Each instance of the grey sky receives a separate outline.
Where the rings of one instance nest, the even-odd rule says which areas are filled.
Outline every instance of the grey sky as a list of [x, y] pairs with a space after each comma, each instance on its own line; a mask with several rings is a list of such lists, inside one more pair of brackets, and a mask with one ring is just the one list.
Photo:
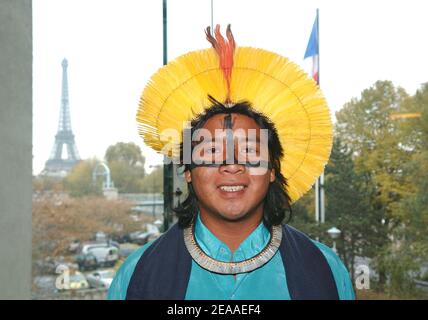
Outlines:
[[[80, 156], [84, 158], [96, 157], [102, 158], [107, 147], [119, 141], [133, 141], [142, 147], [148, 166], [162, 161], [162, 157], [145, 147], [136, 130], [135, 116], [140, 95], [150, 77], [162, 64], [162, 0], [33, 0], [33, 173], [38, 174], [43, 168], [53, 145], [59, 115], [61, 88], [61, 61], [65, 56], [68, 60], [69, 90], [72, 126]], [[426, 41], [428, 2], [420, 0], [357, 0], [317, 0], [284, 1], [276, 0], [214, 0], [214, 23], [231, 24], [238, 45], [259, 47], [280, 53], [310, 71], [310, 59], [302, 61], [314, 19], [316, 8], [320, 9], [320, 69], [321, 87], [334, 114], [345, 103], [378, 80], [391, 80], [412, 95], [421, 83], [428, 82], [428, 45]], [[168, 0], [168, 58], [172, 59], [188, 51], [209, 47], [202, 30], [210, 23], [210, 0]]]

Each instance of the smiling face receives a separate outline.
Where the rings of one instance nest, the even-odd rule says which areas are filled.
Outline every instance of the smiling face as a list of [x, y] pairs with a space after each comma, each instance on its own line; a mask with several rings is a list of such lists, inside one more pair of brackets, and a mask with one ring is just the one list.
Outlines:
[[[185, 172], [186, 181], [192, 185], [198, 200], [199, 208], [202, 215], [209, 215], [214, 218], [230, 221], [237, 221], [251, 217], [257, 216], [261, 219], [263, 215], [263, 203], [270, 184], [275, 180], [275, 170], [251, 167], [236, 163], [214, 166], [198, 166]], [[269, 156], [263, 150], [260, 128], [252, 118], [239, 114], [231, 114], [228, 120], [230, 128], [224, 127], [228, 116], [224, 114], [218, 114], [208, 119], [203, 128], [210, 132], [211, 136], [225, 142], [233, 140], [233, 151], [235, 158], [243, 157], [249, 161], [255, 155], [267, 161]], [[213, 159], [226, 161], [230, 145], [225, 143], [221, 145], [205, 140], [197, 145], [200, 151], [198, 154]], [[256, 139], [248, 139], [251, 131], [255, 134]], [[227, 133], [233, 132], [233, 136]]]

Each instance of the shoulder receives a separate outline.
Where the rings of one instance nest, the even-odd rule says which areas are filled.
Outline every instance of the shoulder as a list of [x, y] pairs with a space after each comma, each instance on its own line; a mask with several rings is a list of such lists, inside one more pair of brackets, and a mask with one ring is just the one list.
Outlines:
[[349, 273], [346, 267], [339, 257], [331, 248], [320, 242], [310, 239], [318, 248], [322, 252], [328, 263], [332, 271], [335, 280], [339, 295], [340, 300], [351, 300], [355, 299], [355, 296], [350, 277]]
[[139, 248], [130, 255], [123, 263], [120, 267], [115, 276], [109, 289], [107, 297], [110, 300], [125, 300], [127, 291], [128, 285], [132, 276], [136, 266], [141, 257], [148, 247], [154, 243], [152, 241]]

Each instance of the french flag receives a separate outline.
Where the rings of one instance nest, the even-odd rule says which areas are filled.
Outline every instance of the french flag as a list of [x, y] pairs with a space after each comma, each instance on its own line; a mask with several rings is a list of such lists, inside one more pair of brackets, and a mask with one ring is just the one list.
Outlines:
[[304, 59], [311, 57], [312, 57], [313, 62], [312, 67], [312, 75], [314, 80], [319, 84], [319, 43], [318, 20], [318, 9], [317, 12], [316, 17], [315, 19], [312, 30], [306, 50], [304, 57]]

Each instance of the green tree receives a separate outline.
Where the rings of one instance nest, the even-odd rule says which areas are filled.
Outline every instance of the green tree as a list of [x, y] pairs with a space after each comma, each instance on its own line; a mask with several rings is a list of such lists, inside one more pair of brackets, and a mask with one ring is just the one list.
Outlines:
[[325, 233], [326, 229], [315, 221], [315, 200], [315, 196], [314, 187], [301, 198], [297, 202], [292, 205], [292, 212], [291, 219], [289, 222], [289, 224], [308, 235], [310, 238], [320, 240], [318, 241], [324, 242], [326, 234]]
[[132, 142], [128, 143], [120, 142], [108, 147], [105, 154], [105, 159], [107, 163], [116, 162], [120, 162], [129, 165], [130, 167], [134, 167], [139, 166], [144, 167], [145, 159], [141, 152], [141, 150], [139, 146]]
[[327, 202], [326, 209], [326, 223], [327, 227], [335, 226], [341, 230], [340, 240], [337, 243], [337, 249], [343, 261], [350, 272], [353, 284], [354, 282], [355, 271], [354, 269], [356, 256], [365, 256], [370, 255], [367, 249], [372, 247], [372, 243], [377, 241], [377, 229], [381, 226], [373, 227], [380, 222], [378, 218], [370, 208], [369, 199], [369, 195], [365, 186], [365, 180], [363, 174], [355, 172], [354, 162], [352, 158], [352, 150], [342, 143], [339, 137], [335, 137], [333, 147], [330, 159], [325, 172], [325, 189]]
[[[365, 181], [365, 190], [368, 197], [371, 215], [377, 217], [376, 223], [371, 226], [376, 235], [375, 240], [366, 251], [367, 256], [374, 258], [374, 265], [379, 276], [379, 284], [390, 296], [410, 297], [416, 294], [413, 278], [420, 276], [421, 267], [428, 259], [428, 244], [426, 238], [428, 227], [427, 209], [428, 201], [426, 194], [428, 183], [427, 151], [428, 143], [428, 84], [424, 84], [413, 97], [407, 95], [403, 89], [394, 87], [390, 81], [378, 81], [371, 88], [364, 90], [360, 98], [351, 100], [337, 115], [337, 133], [347, 146], [355, 151], [352, 155], [357, 173], [362, 175]], [[420, 116], [409, 118], [408, 114], [415, 114]]]
[[355, 153], [356, 171], [366, 172], [374, 182], [376, 186], [375, 199], [379, 208], [385, 210], [385, 219], [394, 224], [393, 214], [400, 200], [412, 192], [411, 184], [403, 173], [402, 166], [410, 160], [411, 154], [408, 149], [403, 147], [403, 137], [402, 132], [399, 128], [400, 124], [391, 120], [391, 114], [401, 111], [400, 107], [409, 97], [402, 88], [395, 89], [391, 82], [385, 81], [378, 81], [372, 88], [363, 91], [361, 99], [354, 99], [345, 105], [343, 109], [336, 114], [337, 120], [337, 133], [346, 145], [350, 146]]
[[403, 166], [403, 173], [410, 178], [414, 186], [414, 192], [402, 202], [402, 216], [406, 227], [410, 232], [406, 235], [406, 239], [414, 241], [426, 241], [426, 230], [428, 230], [428, 131], [428, 82], [417, 91], [410, 104], [408, 111], [420, 114], [419, 118], [407, 119], [403, 123], [404, 132], [407, 136], [412, 138], [411, 145], [407, 143], [413, 151], [410, 161]]
[[385, 250], [391, 243], [393, 230], [401, 225], [400, 201], [413, 193], [413, 186], [408, 176], [404, 175], [403, 165], [411, 159], [411, 152], [403, 144], [404, 139], [398, 122], [391, 120], [391, 114], [401, 112], [401, 106], [408, 102], [409, 97], [403, 89], [394, 87], [390, 81], [378, 81], [370, 88], [363, 91], [360, 99], [353, 99], [343, 107], [343, 109], [336, 113], [337, 121], [336, 130], [345, 145], [352, 149], [356, 172], [362, 174], [365, 178], [365, 187], [367, 191], [372, 214], [377, 217], [377, 223], [373, 225], [377, 241], [373, 242], [371, 248], [366, 253], [373, 258], [379, 274], [379, 282], [381, 286], [386, 283], [387, 270], [382, 268], [381, 257], [378, 253]]
[[427, 239], [428, 221], [428, 100], [428, 84], [424, 84], [406, 104], [403, 112], [420, 114], [420, 117], [399, 119], [400, 126], [406, 139], [406, 147], [413, 152], [410, 161], [403, 165], [403, 172], [413, 183], [413, 193], [401, 201], [400, 212], [402, 223], [400, 227], [396, 229], [393, 235], [397, 241], [396, 245], [384, 253], [384, 267], [390, 271], [391, 294], [397, 294], [405, 296], [415, 292], [413, 277], [428, 279], [428, 272], [421, 274], [421, 268], [428, 260], [428, 243]]
[[132, 193], [141, 192], [141, 182], [145, 175], [144, 165], [145, 163], [145, 159], [141, 152], [141, 148], [134, 143], [126, 143], [120, 142], [111, 146], [106, 150], [105, 159], [110, 169], [112, 179], [116, 188], [122, 193]]
[[156, 166], [152, 172], [144, 177], [140, 184], [141, 192], [150, 193], [162, 193], [163, 191], [163, 166]]
[[81, 197], [91, 195], [98, 196], [102, 195], [102, 182], [99, 178], [94, 183], [92, 179], [92, 173], [99, 160], [92, 158], [94, 159], [84, 160], [79, 162], [72, 170], [67, 176], [64, 180], [64, 187], [67, 192], [73, 197]]

